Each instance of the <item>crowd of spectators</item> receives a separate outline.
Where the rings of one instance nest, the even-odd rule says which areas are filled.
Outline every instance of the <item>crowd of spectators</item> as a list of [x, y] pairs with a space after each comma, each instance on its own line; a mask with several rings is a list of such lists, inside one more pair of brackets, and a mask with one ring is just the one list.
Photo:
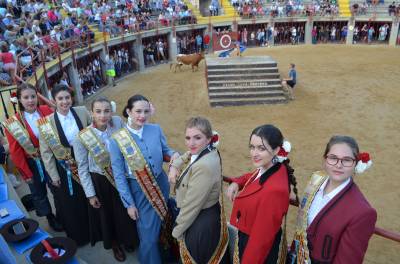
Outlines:
[[389, 24], [371, 24], [366, 23], [362, 24], [358, 24], [354, 27], [353, 38], [353, 43], [359, 43], [357, 42], [369, 44], [375, 42], [381, 43], [387, 41], [390, 35], [390, 28]]
[[311, 3], [305, 4], [300, 0], [291, 0], [273, 1], [267, 4], [262, 1], [258, 0], [231, 0], [232, 5], [234, 6], [237, 11], [239, 15], [245, 18], [251, 18], [267, 16], [278, 17], [306, 16], [316, 15], [323, 16], [330, 16], [338, 14], [338, 6], [335, 0], [313, 0]]
[[119, 4], [114, 7], [110, 5], [101, 5], [100, 7], [95, 3], [93, 4], [96, 14], [93, 19], [99, 26], [99, 30], [108, 32], [113, 36], [128, 32], [132, 33], [144, 30], [154, 29], [157, 25], [157, 23], [162, 26], [169, 26], [173, 23], [178, 24], [188, 24], [195, 23], [196, 20], [188, 6], [181, 0], [176, 1], [174, 0], [170, 1], [156, 0], [151, 1], [147, 0], [142, 0], [140, 1], [134, 1], [129, 4]]
[[345, 43], [346, 41], [348, 30], [347, 23], [343, 24], [329, 23], [327, 24], [318, 24], [314, 26], [311, 33], [312, 37], [312, 42], [313, 44], [322, 43]]
[[62, 1], [58, 0], [0, 0], [0, 44], [1, 48], [0, 59], [0, 85], [9, 85], [15, 82], [14, 74], [23, 78], [31, 75], [33, 71], [33, 65], [37, 66], [42, 62], [54, 60], [60, 52], [67, 51], [71, 46], [78, 47], [87, 46], [88, 42], [94, 42], [95, 34], [88, 25], [98, 24], [99, 30], [108, 32], [113, 36], [125, 32], [133, 32], [155, 28], [158, 23], [169, 26], [173, 20], [180, 24], [195, 23], [195, 19], [191, 12], [182, 0], [137, 0], [131, 1], [83, 0], [79, 1], [73, 0]]
[[269, 47], [274, 41], [274, 45], [289, 44], [296, 45], [300, 43], [304, 43], [305, 37], [305, 31], [304, 24], [281, 24], [277, 23], [274, 28], [269, 25], [263, 25], [259, 27], [249, 31], [246, 27], [240, 29], [238, 33], [238, 40], [246, 46], [264, 46]]
[[145, 65], [148, 66], [153, 66], [157, 64], [163, 63], [167, 63], [168, 61], [168, 44], [166, 39], [164, 38], [160, 38], [156, 39], [153, 39], [146, 43], [143, 43], [143, 53], [145, 60]]
[[[190, 23], [195, 23], [195, 18], [183, 0], [129, 0], [125, 1], [91, 0], [68, 0], [64, 1], [58, 0], [49, 1], [45, 0], [0, 0], [0, 85], [9, 85], [16, 81], [15, 74], [23, 78], [31, 75], [34, 68], [31, 64], [38, 65], [45, 61], [55, 60], [60, 51], [68, 50], [72, 45], [86, 46], [89, 41], [94, 42], [95, 35], [92, 30], [94, 23], [98, 25], [100, 31], [105, 31], [114, 36], [122, 33], [153, 29], [157, 26], [169, 26], [173, 23], [185, 24]], [[338, 11], [336, 0], [315, 0], [305, 3], [301, 0], [275, 0], [268, 2], [257, 0], [231, 0], [233, 5], [242, 17], [276, 16], [281, 17], [318, 15], [323, 16], [337, 15]], [[274, 29], [268, 27], [249, 32], [244, 36], [243, 31], [239, 34], [244, 41], [253, 45], [268, 46], [273, 37], [276, 43], [289, 43], [296, 44], [304, 41], [304, 27], [288, 26], [279, 26]], [[333, 25], [327, 28], [318, 26], [312, 33], [314, 42], [341, 41], [346, 38], [347, 27], [337, 27]], [[167, 59], [167, 43], [163, 41], [153, 41], [144, 47], [145, 56], [147, 65], [163, 62]], [[196, 36], [191, 34], [177, 39], [178, 53], [190, 53], [197, 52], [206, 46], [204, 36]], [[387, 38], [388, 27], [367, 29], [363, 26], [357, 29], [355, 42], [364, 41], [368, 43], [368, 31], [378, 36], [377, 40], [382, 41], [383, 37]], [[383, 0], [367, 0], [366, 2], [352, 5], [352, 11], [361, 14], [366, 14], [368, 7], [383, 3]], [[210, 3], [210, 15], [220, 15], [219, 1], [213, 0]], [[388, 15], [399, 15], [400, 7], [394, 2], [388, 6]]]
[[[381, 1], [377, 1], [367, 0], [361, 3], [355, 2], [357, 3], [352, 4], [351, 9], [352, 14], [355, 15], [366, 15], [369, 13], [382, 13], [382, 11], [387, 12], [382, 9], [384, 4], [385, 4], [383, 0]], [[387, 6], [387, 11], [388, 15], [391, 16], [396, 16], [400, 15], [400, 3], [398, 3], [396, 7], [396, 1], [393, 1], [392, 3]], [[378, 8], [382, 5], [382, 7], [380, 12]]]
[[199, 53], [202, 51], [208, 51], [210, 40], [210, 35], [206, 32], [203, 36], [200, 31], [195, 34], [184, 34], [177, 36], [177, 54], [188, 54]]

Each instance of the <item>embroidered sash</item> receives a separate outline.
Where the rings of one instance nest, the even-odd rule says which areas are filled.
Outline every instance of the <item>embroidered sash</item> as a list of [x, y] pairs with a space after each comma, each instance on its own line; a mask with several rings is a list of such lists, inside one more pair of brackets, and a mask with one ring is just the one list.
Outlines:
[[[223, 185], [221, 181], [221, 190], [219, 200], [221, 210], [220, 213], [220, 239], [218, 244], [213, 254], [210, 259], [207, 263], [210, 264], [216, 264], [220, 263], [227, 249], [229, 240], [229, 236], [227, 223], [225, 214], [224, 205], [223, 192], [222, 187]], [[184, 238], [179, 241], [179, 247], [181, 258], [182, 264], [196, 264], [196, 261], [192, 257], [187, 247]], [[197, 159], [186, 168], [183, 172], [178, 179], [180, 184], [183, 178], [187, 173], [192, 165], [203, 156], [211, 151], [213, 149], [207, 148], [200, 153]], [[239, 264], [239, 258], [237, 254], [237, 258], [234, 258], [232, 264]]]
[[3, 123], [4, 126], [19, 144], [25, 151], [35, 162], [39, 172], [41, 180], [41, 182], [43, 182], [45, 177], [43, 168], [40, 161], [40, 156], [39, 149], [34, 146], [27, 131], [23, 125], [17, 118], [18, 117], [13, 116], [7, 120]]
[[73, 195], [72, 183], [71, 178], [75, 180], [80, 185], [80, 180], [78, 175], [78, 171], [76, 163], [72, 156], [71, 149], [65, 147], [61, 144], [60, 139], [54, 128], [51, 124], [48, 118], [42, 118], [38, 120], [38, 126], [41, 137], [45, 140], [51, 150], [61, 166], [66, 170], [67, 174], [69, 191], [70, 191], [70, 195]]
[[147, 199], [163, 222], [166, 217], [168, 212], [167, 203], [149, 166], [147, 162], [142, 154], [140, 149], [126, 128], [123, 128], [113, 134], [112, 136], [116, 141], [126, 161], [131, 172], [136, 174], [136, 178], [138, 183], [141, 188]]
[[296, 225], [296, 229], [293, 242], [291, 246], [290, 251], [288, 255], [288, 263], [292, 263], [311, 264], [311, 261], [308, 248], [307, 241], [308, 212], [316, 194], [321, 186], [328, 176], [324, 172], [318, 171], [312, 175], [309, 183], [304, 192], [303, 197], [299, 206]]
[[103, 171], [104, 175], [111, 184], [115, 187], [115, 182], [113, 177], [111, 168], [109, 152], [105, 147], [103, 143], [98, 137], [95, 132], [91, 127], [87, 127], [79, 132], [79, 137], [78, 137], [80, 141], [85, 147], [93, 158], [95, 162]]

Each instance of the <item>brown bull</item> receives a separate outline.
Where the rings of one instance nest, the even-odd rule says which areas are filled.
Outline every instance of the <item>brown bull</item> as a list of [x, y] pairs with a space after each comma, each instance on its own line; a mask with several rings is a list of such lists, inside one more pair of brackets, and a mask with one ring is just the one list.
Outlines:
[[204, 60], [204, 54], [202, 51], [201, 53], [189, 54], [188, 55], [182, 54], [178, 54], [176, 59], [176, 63], [171, 63], [170, 65], [170, 69], [171, 69], [173, 65], [175, 68], [175, 73], [178, 66], [179, 70], [181, 70], [181, 66], [184, 65], [191, 65], [193, 73], [194, 71], [194, 67], [196, 67], [198, 71], [198, 65], [203, 58]]

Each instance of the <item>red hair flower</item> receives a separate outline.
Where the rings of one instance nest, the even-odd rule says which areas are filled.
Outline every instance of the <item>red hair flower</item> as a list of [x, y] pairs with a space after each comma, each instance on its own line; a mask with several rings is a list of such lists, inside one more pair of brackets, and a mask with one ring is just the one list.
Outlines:
[[219, 134], [215, 131], [211, 132], [213, 133], [213, 137], [212, 135], [210, 143], [215, 149], [219, 144]]
[[359, 174], [364, 172], [365, 170], [369, 169], [372, 165], [372, 161], [369, 154], [370, 153], [364, 152], [360, 153], [359, 153], [357, 157], [357, 163], [355, 168], [355, 172]]
[[11, 93], [10, 98], [11, 103], [16, 104], [18, 103], [17, 93], [15, 91]]
[[287, 159], [289, 152], [290, 154], [291, 149], [291, 145], [289, 141], [285, 140], [284, 139], [282, 146], [281, 146], [279, 151], [277, 155], [276, 156], [279, 162], [281, 163]]
[[369, 153], [365, 152], [361, 152], [363, 153], [359, 153], [357, 157], [358, 162], [360, 159], [363, 163], [367, 163], [370, 159], [370, 157]]

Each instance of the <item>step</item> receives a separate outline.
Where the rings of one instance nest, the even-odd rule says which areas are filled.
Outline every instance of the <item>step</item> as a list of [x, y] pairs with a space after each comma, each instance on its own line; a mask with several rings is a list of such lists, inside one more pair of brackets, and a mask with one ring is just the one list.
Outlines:
[[279, 73], [278, 68], [274, 67], [270, 67], [254, 68], [246, 67], [248, 68], [234, 68], [216, 69], [212, 68], [207, 70], [208, 75], [214, 75], [230, 73], [244, 74], [249, 73]]
[[277, 67], [277, 63], [258, 63], [251, 64], [248, 63], [244, 64], [229, 64], [213, 65], [207, 64], [207, 69], [222, 69], [227, 70], [225, 69], [240, 68], [275, 68]]
[[250, 82], [254, 81], [252, 80], [269, 79], [277, 79], [281, 76], [279, 74], [273, 73], [267, 73], [265, 74], [252, 74], [232, 75], [218, 75], [214, 76], [212, 75], [208, 75], [208, 81], [213, 81], [224, 80], [228, 81], [229, 80], [246, 80]]
[[236, 99], [210, 99], [210, 105], [214, 107], [221, 106], [237, 106], [250, 105], [271, 104], [279, 104], [288, 103], [288, 101], [286, 97], [282, 96], [283, 97], [265, 98], [260, 98], [256, 99], [252, 98]]
[[285, 95], [283, 91], [279, 91], [268, 91], [248, 92], [239, 92], [241, 93], [235, 92], [227, 92], [219, 93], [209, 92], [209, 99], [226, 99], [233, 98], [231, 99], [242, 98], [265, 98], [280, 97]]
[[252, 78], [251, 80], [220, 80], [208, 81], [208, 87], [223, 87], [228, 88], [236, 86], [255, 87], [262, 87], [281, 84], [281, 80], [279, 79], [259, 79], [255, 82]]
[[257, 87], [235, 86], [231, 87], [226, 87], [222, 86], [216, 87], [209, 87], [209, 92], [216, 92], [214, 93], [222, 92], [220, 93], [227, 92], [247, 92], [266, 91], [280, 91], [282, 90], [282, 86], [280, 84], [278, 85], [263, 86]]

